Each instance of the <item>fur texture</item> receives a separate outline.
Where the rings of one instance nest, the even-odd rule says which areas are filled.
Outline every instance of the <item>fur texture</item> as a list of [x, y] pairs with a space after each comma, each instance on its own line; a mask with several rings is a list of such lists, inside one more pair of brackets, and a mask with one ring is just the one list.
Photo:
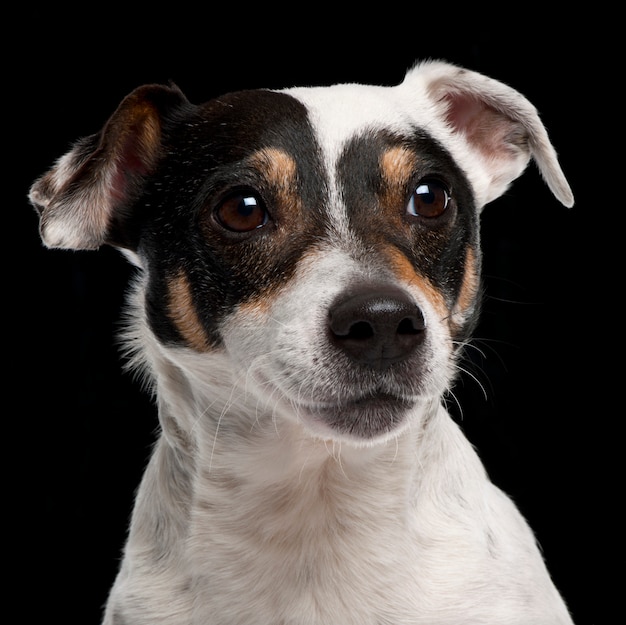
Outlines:
[[545, 130], [533, 106], [512, 87], [444, 62], [419, 63], [394, 87], [358, 85], [236, 92], [195, 107], [175, 86], [146, 85], [127, 96], [99, 134], [81, 140], [31, 187], [30, 199], [41, 215], [41, 237], [48, 247], [95, 249], [106, 244], [119, 248], [138, 269], [130, 296], [126, 346], [129, 363], [144, 374], [159, 407], [160, 433], [138, 492], [121, 568], [106, 607], [103, 625], [572, 625], [568, 611], [551, 580], [530, 528], [509, 498], [490, 482], [475, 452], [444, 408], [443, 398], [452, 385], [463, 347], [470, 339], [480, 305], [479, 215], [484, 205], [501, 195], [533, 158], [551, 191], [568, 207], [573, 199]]

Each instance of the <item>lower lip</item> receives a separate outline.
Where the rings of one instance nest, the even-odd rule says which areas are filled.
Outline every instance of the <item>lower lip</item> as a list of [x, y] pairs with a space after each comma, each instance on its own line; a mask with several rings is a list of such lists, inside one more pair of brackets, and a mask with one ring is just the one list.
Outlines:
[[414, 402], [383, 393], [372, 396], [368, 396], [342, 404], [324, 404], [307, 408], [306, 412], [310, 414], [317, 424], [323, 424], [330, 432], [360, 440], [370, 440], [397, 431], [406, 420], [407, 412], [414, 406]]

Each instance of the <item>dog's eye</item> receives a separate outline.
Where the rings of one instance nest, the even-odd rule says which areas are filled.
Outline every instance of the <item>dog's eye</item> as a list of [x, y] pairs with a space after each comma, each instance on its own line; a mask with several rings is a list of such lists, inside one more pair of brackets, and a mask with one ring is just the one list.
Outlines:
[[217, 208], [215, 214], [217, 221], [225, 228], [230, 231], [243, 233], [252, 231], [265, 225], [268, 220], [268, 214], [264, 204], [260, 197], [251, 191], [241, 191], [232, 194], [225, 198]]
[[449, 190], [443, 183], [436, 179], [424, 179], [418, 184], [409, 201], [407, 207], [407, 213], [410, 215], [428, 218], [434, 218], [440, 216], [447, 208], [451, 198]]

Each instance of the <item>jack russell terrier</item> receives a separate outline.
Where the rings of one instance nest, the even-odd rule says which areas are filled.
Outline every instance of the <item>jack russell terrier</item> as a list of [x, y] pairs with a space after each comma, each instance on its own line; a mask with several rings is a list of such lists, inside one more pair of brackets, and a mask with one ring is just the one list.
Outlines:
[[32, 186], [29, 198], [40, 214], [40, 233], [46, 247], [83, 250], [109, 245], [119, 249], [137, 268], [124, 338], [128, 363], [148, 381], [158, 405], [160, 432], [138, 492], [120, 570], [105, 607], [104, 625], [572, 625], [571, 617], [549, 574], [531, 529], [510, 499], [491, 483], [476, 453], [444, 406], [476, 321], [481, 301], [479, 224], [482, 207], [505, 192], [533, 158], [551, 192], [567, 207], [573, 204], [572, 194], [537, 111], [524, 96], [501, 82], [442, 61], [418, 62], [395, 87], [348, 84], [320, 87], [239, 91], [194, 106], [175, 85], [143, 85], [127, 95], [99, 133], [82, 139]]

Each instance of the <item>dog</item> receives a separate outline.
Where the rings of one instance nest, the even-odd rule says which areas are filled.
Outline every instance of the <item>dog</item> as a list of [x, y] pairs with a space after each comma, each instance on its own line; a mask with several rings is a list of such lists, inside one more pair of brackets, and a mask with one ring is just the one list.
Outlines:
[[159, 411], [159, 433], [137, 494], [120, 569], [103, 610], [103, 625], [572, 625], [571, 614], [551, 578], [531, 529], [510, 498], [490, 481], [478, 455], [444, 407], [479, 315], [482, 294], [479, 225], [482, 208], [503, 194], [533, 159], [552, 194], [567, 208], [573, 205], [572, 193], [536, 108], [511, 86], [443, 60], [416, 61], [399, 84], [388, 86], [352, 84], [232, 92], [196, 106], [174, 85], [143, 84], [125, 97], [99, 133], [81, 139], [30, 187], [29, 197], [40, 217], [40, 233], [45, 247], [89, 251], [108, 245], [120, 250], [137, 269], [128, 297], [124, 359], [150, 387]]

